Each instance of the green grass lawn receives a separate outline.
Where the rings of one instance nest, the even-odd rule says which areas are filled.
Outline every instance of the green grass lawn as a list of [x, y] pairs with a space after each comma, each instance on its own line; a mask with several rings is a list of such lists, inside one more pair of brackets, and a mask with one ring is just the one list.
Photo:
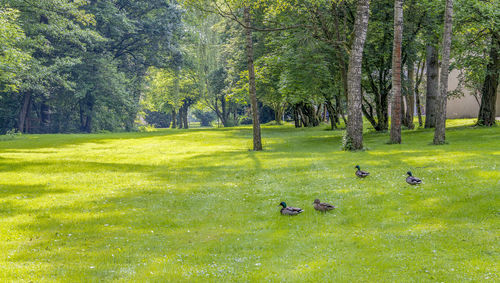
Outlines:
[[[251, 128], [167, 130], [145, 133], [123, 133], [84, 135], [27, 135], [0, 142], [0, 281], [203, 281], [373, 281], [425, 282], [500, 281], [500, 128], [471, 128], [472, 120], [448, 121], [447, 145], [431, 146], [433, 130], [403, 131], [403, 145], [387, 145], [388, 135], [369, 132], [365, 135], [366, 151], [352, 153], [340, 151], [342, 131], [325, 131], [326, 126], [312, 129], [295, 129], [290, 126], [267, 126], [263, 130], [265, 152], [251, 152]], [[278, 204], [283, 201], [306, 210], [296, 217], [280, 216]], [[311, 204], [316, 197], [339, 207], [335, 211], [325, 214], [315, 212]], [[409, 169], [425, 183], [420, 186], [411, 186], [405, 183], [405, 174]], [[372, 174], [367, 179], [357, 179], [354, 174], [356, 163]]]

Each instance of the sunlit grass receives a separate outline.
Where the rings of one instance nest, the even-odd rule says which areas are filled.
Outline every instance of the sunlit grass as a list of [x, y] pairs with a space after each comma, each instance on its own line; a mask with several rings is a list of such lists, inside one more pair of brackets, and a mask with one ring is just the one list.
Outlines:
[[[443, 282], [499, 280], [500, 128], [471, 128], [472, 120], [448, 121], [447, 145], [431, 146], [433, 130], [404, 131], [402, 145], [387, 145], [388, 134], [368, 132], [365, 136], [366, 151], [352, 153], [340, 151], [342, 131], [326, 131], [324, 126], [312, 129], [294, 129], [290, 125], [264, 127], [263, 132], [265, 152], [251, 152], [251, 128], [167, 130], [149, 132], [89, 135], [27, 135], [0, 142], [0, 281], [202, 281], [354, 281]], [[296, 217], [282, 217], [277, 206], [282, 201], [306, 210]], [[329, 214], [316, 213], [311, 205], [315, 197], [339, 207]], [[405, 173], [409, 170], [424, 181], [423, 185], [415, 187], [405, 184]], [[356, 163], [372, 174], [367, 179], [357, 179], [354, 174]]]

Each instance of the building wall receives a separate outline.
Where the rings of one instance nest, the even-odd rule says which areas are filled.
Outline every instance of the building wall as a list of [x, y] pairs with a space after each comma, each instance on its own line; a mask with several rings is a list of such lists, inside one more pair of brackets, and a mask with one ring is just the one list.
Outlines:
[[[471, 95], [464, 89], [464, 96], [459, 98], [452, 98], [448, 99], [447, 104], [447, 118], [453, 119], [462, 118], [477, 118], [479, 112], [480, 102], [477, 101], [476, 98]], [[455, 90], [458, 84], [458, 76], [459, 72], [457, 70], [453, 70], [449, 75], [448, 90], [450, 91]], [[500, 93], [497, 91], [496, 116], [500, 116]]]

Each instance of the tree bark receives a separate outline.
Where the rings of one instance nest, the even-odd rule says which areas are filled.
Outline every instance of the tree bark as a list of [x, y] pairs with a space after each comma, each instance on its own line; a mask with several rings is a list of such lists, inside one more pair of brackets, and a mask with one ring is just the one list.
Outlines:
[[[346, 64], [344, 56], [344, 53], [340, 44], [335, 44], [334, 49], [336, 50], [337, 56], [336, 56], [339, 64], [341, 76], [343, 90], [345, 99], [348, 100], [348, 77]], [[340, 42], [344, 39], [341, 38], [340, 31], [341, 29], [338, 20], [340, 16], [337, 10], [339, 5], [335, 2], [337, 1], [332, 1], [332, 10], [335, 12], [334, 19], [335, 28], [336, 32], [336, 39], [339, 43]], [[334, 4], [335, 7], [333, 7]]]
[[482, 95], [480, 109], [479, 111], [477, 124], [483, 126], [491, 126], [495, 125], [496, 107], [496, 102], [500, 71], [500, 35], [496, 34], [492, 34], [489, 61], [486, 71], [486, 76], [483, 84], [482, 91]]
[[427, 84], [426, 93], [425, 128], [434, 128], [436, 123], [436, 113], [439, 79], [438, 74], [439, 70], [438, 61], [438, 52], [436, 47], [433, 42], [427, 44], [426, 51], [426, 56]]
[[414, 63], [412, 58], [409, 58], [407, 62], [408, 76], [408, 82], [406, 106], [406, 125], [404, 125], [410, 129], [414, 129], [414, 125], [413, 121], [414, 115], [415, 99], [414, 88], [415, 90], [414, 75]]
[[[422, 109], [421, 107], [419, 87], [422, 80], [425, 63], [426, 62], [422, 62], [422, 64], [420, 68], [420, 63], [418, 64], [417, 73], [417, 77], [414, 89], [416, 101], [417, 115], [418, 115], [419, 127], [423, 127], [422, 114]], [[419, 73], [420, 70], [420, 75]]]
[[188, 129], [189, 128], [188, 119], [188, 110], [189, 106], [186, 105], [183, 113], [183, 117], [182, 117], [184, 125], [183, 126], [184, 129]]
[[18, 125], [18, 129], [20, 133], [25, 133], [25, 131], [26, 127], [25, 127], [27, 115], [31, 101], [31, 94], [30, 92], [26, 92], [23, 99], [23, 105], [20, 112], [19, 117]]
[[331, 130], [333, 130], [337, 129], [337, 120], [338, 122], [337, 114], [335, 108], [330, 100], [327, 100], [325, 104], [326, 107], [328, 111], [328, 117], [330, 121], [331, 126]]
[[178, 129], [182, 129], [183, 127], [183, 120], [182, 118], [184, 109], [183, 106], [181, 106], [178, 111], [177, 120], [178, 118], [177, 125]]
[[362, 60], [364, 47], [368, 25], [369, 15], [369, 10], [370, 0], [360, 0], [358, 3], [356, 17], [354, 27], [354, 39], [349, 60], [348, 73], [348, 115], [346, 137], [346, 144], [344, 145], [344, 149], [349, 150], [359, 150], [363, 148], [363, 130], [362, 107], [361, 108], [362, 100], [361, 82]]
[[299, 107], [296, 103], [294, 106], [293, 104], [293, 110], [294, 118], [295, 128], [299, 128], [302, 127], [301, 120], [298, 108]]
[[171, 128], [174, 129], [176, 128], [176, 111], [173, 107], [172, 112], [172, 123]]
[[244, 9], [244, 19], [247, 26], [245, 29], [246, 35], [246, 46], [248, 66], [249, 78], [249, 94], [250, 98], [253, 121], [253, 151], [262, 151], [261, 133], [257, 100], [256, 91], [255, 81], [254, 60], [254, 55], [253, 46], [251, 24], [250, 9], [247, 5]]
[[400, 144], [401, 142], [401, 122], [402, 118], [401, 111], [401, 87], [402, 89], [401, 80], [401, 69], [402, 43], [403, 21], [403, 0], [395, 0], [394, 15], [394, 38], [392, 62], [392, 81], [393, 99], [391, 109], [391, 121], [390, 142]]
[[436, 145], [444, 144], [445, 142], [446, 107], [448, 84], [449, 66], [451, 46], [452, 29], [453, 7], [453, 0], [446, 0], [445, 18], [443, 35], [442, 52], [442, 59], [440, 79], [440, 88], [437, 106], [438, 106], [438, 109], [436, 117], [436, 125], [433, 143]]

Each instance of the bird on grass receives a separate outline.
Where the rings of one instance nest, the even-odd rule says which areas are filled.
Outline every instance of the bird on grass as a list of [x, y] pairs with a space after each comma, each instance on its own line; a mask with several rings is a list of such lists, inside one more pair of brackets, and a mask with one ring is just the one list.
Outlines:
[[314, 209], [318, 211], [324, 212], [335, 209], [335, 206], [332, 205], [327, 203], [321, 203], [319, 199], [315, 199], [313, 205], [314, 205]]
[[355, 173], [357, 177], [358, 176], [360, 178], [364, 178], [366, 177], [371, 173], [361, 170], [359, 165], [357, 165], [354, 167], [358, 169], [357, 170]]
[[420, 184], [423, 182], [420, 179], [413, 176], [411, 171], [409, 171], [407, 172], [408, 176], [406, 179], [406, 182], [411, 185], [415, 185]]
[[303, 209], [294, 207], [287, 207], [286, 203], [281, 201], [280, 206], [282, 206], [282, 207], [280, 211], [282, 215], [291, 215], [291, 216], [299, 214], [303, 212]]

